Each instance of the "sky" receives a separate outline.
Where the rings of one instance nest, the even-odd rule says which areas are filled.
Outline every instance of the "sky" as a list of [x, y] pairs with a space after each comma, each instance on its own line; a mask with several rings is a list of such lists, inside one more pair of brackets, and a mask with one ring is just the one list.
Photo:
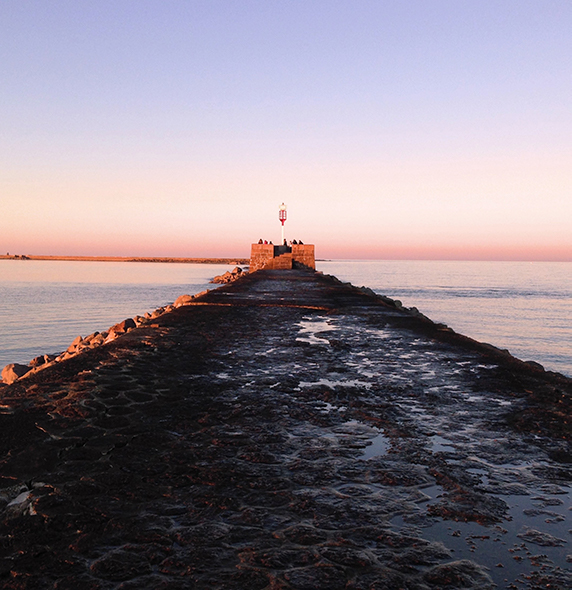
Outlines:
[[211, 257], [248, 256], [252, 242], [280, 239], [279, 204], [287, 204], [286, 238], [315, 244], [317, 258], [572, 260], [572, 3], [568, 0], [119, 0], [1, 0], [0, 5], [0, 253], [24, 254]]

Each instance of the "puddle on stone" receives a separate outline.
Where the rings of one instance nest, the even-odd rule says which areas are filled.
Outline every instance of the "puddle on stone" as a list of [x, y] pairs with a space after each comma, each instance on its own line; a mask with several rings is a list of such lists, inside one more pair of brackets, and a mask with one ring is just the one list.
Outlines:
[[[417, 534], [431, 541], [441, 541], [452, 553], [453, 560], [467, 559], [487, 568], [489, 574], [498, 588], [517, 588], [513, 582], [520, 584], [522, 588], [536, 588], [541, 586], [529, 586], [529, 580], [533, 579], [535, 572], [541, 575], [554, 575], [555, 579], [565, 579], [564, 585], [550, 586], [557, 588], [567, 588], [572, 576], [569, 571], [560, 567], [571, 553], [572, 533], [570, 526], [570, 516], [572, 509], [572, 489], [560, 486], [549, 488], [544, 486], [527, 488], [529, 495], [499, 494], [489, 494], [504, 500], [509, 505], [505, 520], [499, 523], [486, 526], [475, 522], [444, 520], [438, 517], [423, 517], [426, 507], [440, 500], [445, 492], [438, 484], [420, 489], [429, 499], [418, 503], [420, 509], [418, 515], [400, 515], [393, 518], [390, 523], [398, 530], [405, 531], [419, 526]], [[469, 466], [467, 472], [481, 478], [483, 485], [488, 482], [489, 469]], [[520, 471], [525, 467], [532, 467], [532, 462], [524, 465], [508, 464], [503, 468]], [[441, 437], [432, 437], [441, 439], [440, 445], [447, 441]], [[493, 470], [499, 466], [489, 465]]]
[[386, 339], [394, 337], [394, 335], [389, 331], [385, 329], [379, 329], [367, 328], [362, 331], [366, 334], [375, 336], [377, 338], [382, 339]]
[[449, 391], [454, 392], [459, 391], [460, 388], [459, 385], [438, 385], [440, 386], [435, 386], [427, 387], [426, 390], [427, 392], [436, 394], [437, 393], [444, 391]]
[[345, 406], [337, 406], [332, 404], [328, 402], [325, 402], [319, 406], [318, 409], [321, 413], [326, 414], [327, 414], [333, 411], [341, 412], [345, 412], [348, 408]]
[[386, 454], [390, 446], [390, 441], [383, 433], [379, 433], [376, 437], [367, 442], [367, 446], [362, 454], [359, 458], [363, 460], [366, 460]]
[[469, 474], [477, 476], [479, 478], [482, 485], [488, 485], [489, 483], [488, 471], [484, 469], [480, 468], [469, 468], [465, 470]]
[[431, 447], [431, 453], [442, 452], [450, 452], [454, 451], [454, 446], [452, 442], [439, 435], [434, 435], [430, 437]]
[[328, 379], [322, 379], [313, 382], [301, 381], [299, 384], [298, 388], [295, 388], [295, 391], [307, 387], [312, 387], [322, 385], [326, 386], [333, 389], [336, 387], [362, 387], [367, 389], [371, 388], [371, 383], [366, 382], [357, 380], [337, 381], [332, 380]]
[[490, 400], [488, 401], [499, 404], [501, 406], [508, 406], [512, 405], [512, 402], [508, 400], [503, 400], [495, 398], [490, 398]]
[[320, 345], [328, 344], [328, 339], [324, 336], [318, 336], [319, 333], [330, 332], [334, 330], [329, 320], [307, 319], [305, 318], [296, 325], [300, 327], [299, 334], [300, 334], [296, 339], [296, 341], [306, 342], [312, 344], [322, 344]]

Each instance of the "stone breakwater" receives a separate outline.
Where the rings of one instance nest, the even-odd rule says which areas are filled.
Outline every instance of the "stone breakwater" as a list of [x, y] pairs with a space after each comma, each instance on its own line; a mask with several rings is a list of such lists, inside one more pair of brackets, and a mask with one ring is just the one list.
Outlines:
[[508, 588], [571, 588], [570, 516], [572, 457], [570, 446], [571, 380], [510, 357], [508, 353], [464, 337], [395, 302], [316, 273], [297, 271], [260, 271], [209, 292], [128, 331], [104, 345], [85, 350], [0, 389], [0, 587], [9, 588], [159, 589], [163, 588], [409, 590]]
[[112, 326], [108, 330], [101, 332], [97, 331], [85, 337], [77, 336], [65, 351], [55, 354], [46, 354], [35, 357], [28, 365], [13, 363], [8, 364], [2, 370], [1, 375], [3, 384], [10, 384], [22, 377], [29, 377], [55, 364], [73, 357], [87, 350], [93, 349], [113, 341], [120, 336], [137, 327], [147, 325], [157, 318], [183, 305], [187, 305], [208, 292], [206, 290], [194, 295], [183, 294], [172, 304], [160, 307], [151, 312], [146, 312], [143, 316], [137, 315], [133, 318], [128, 318]]

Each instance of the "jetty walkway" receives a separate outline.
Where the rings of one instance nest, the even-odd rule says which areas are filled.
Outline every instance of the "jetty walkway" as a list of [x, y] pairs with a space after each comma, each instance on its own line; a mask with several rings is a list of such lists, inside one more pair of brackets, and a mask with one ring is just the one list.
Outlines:
[[432, 590], [448, 588], [571, 588], [572, 576], [570, 410], [571, 380], [457, 334], [392, 301], [315, 272], [262, 270], [212, 291], [117, 338], [0, 389], [0, 587], [8, 589], [225, 589]]

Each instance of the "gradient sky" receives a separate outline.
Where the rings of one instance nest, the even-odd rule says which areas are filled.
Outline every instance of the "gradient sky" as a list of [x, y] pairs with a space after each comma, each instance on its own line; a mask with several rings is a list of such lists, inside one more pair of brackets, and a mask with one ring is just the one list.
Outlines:
[[35, 254], [187, 256], [248, 256], [250, 243], [261, 237], [279, 241], [278, 207], [283, 200], [288, 206], [287, 236], [316, 244], [318, 258], [427, 258], [572, 260], [572, 2], [568, 0], [327, 0], [129, 0], [1, 0], [0, 5], [0, 252]]

